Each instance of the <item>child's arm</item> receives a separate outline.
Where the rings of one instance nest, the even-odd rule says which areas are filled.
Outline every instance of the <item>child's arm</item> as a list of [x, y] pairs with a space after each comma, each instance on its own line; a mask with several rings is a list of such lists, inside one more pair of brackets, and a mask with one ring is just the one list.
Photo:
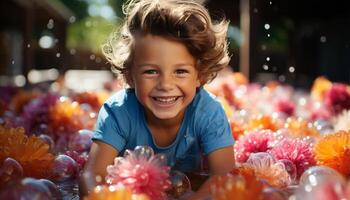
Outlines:
[[234, 151], [233, 146], [227, 146], [229, 147], [225, 147], [212, 152], [208, 155], [208, 158], [211, 175], [218, 175], [227, 173], [231, 171], [235, 166], [234, 155]]
[[198, 200], [206, 198], [210, 195], [210, 185], [211, 179], [213, 175], [218, 175], [225, 174], [229, 172], [235, 167], [234, 156], [233, 146], [229, 146], [217, 150], [212, 152], [208, 155], [209, 166], [210, 168], [211, 176], [199, 189], [191, 198], [191, 200]]
[[91, 147], [88, 160], [85, 166], [82, 174], [79, 180], [79, 191], [81, 199], [89, 193], [99, 182], [104, 183], [104, 178], [107, 174], [106, 167], [114, 162], [114, 158], [118, 155], [118, 151], [111, 146], [105, 143], [98, 141], [94, 141]]

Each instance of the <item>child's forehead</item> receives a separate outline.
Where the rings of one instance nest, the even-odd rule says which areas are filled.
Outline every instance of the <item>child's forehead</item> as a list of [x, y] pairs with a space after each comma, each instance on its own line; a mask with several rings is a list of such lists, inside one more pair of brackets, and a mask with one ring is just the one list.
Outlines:
[[162, 36], [147, 34], [148, 35], [141, 36], [135, 39], [135, 46], [134, 44], [135, 51], [167, 51], [171, 50], [176, 51], [182, 51], [188, 53], [189, 53], [187, 48], [185, 44], [181, 41]]
[[134, 52], [135, 60], [142, 60], [146, 59], [151, 60], [165, 60], [174, 61], [178, 60], [192, 63], [193, 65], [195, 59], [190, 53], [187, 48], [184, 44], [178, 41], [171, 40], [161, 36], [148, 35], [143, 37], [144, 38], [139, 38], [138, 42], [136, 42]]

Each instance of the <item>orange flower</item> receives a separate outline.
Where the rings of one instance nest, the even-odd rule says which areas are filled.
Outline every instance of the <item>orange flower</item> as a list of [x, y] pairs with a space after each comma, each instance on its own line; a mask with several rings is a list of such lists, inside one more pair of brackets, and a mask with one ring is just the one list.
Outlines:
[[293, 118], [288, 118], [287, 121], [284, 126], [286, 128], [290, 131], [290, 133], [294, 135], [295, 136], [308, 136], [319, 137], [320, 135], [318, 131], [307, 121], [300, 118], [299, 119]]
[[2, 126], [0, 126], [0, 163], [2, 163], [6, 158], [10, 157], [18, 161], [22, 165], [25, 176], [29, 176], [37, 178], [47, 178], [49, 174], [48, 174], [53, 163], [54, 156], [48, 152], [50, 146], [41, 139], [35, 136], [26, 136], [23, 128], [5, 128]]
[[333, 134], [329, 134], [324, 137], [315, 145], [314, 149], [315, 153], [315, 157], [317, 164], [327, 166], [332, 168], [336, 170], [346, 176], [350, 175], [350, 131], [340, 131]]
[[81, 104], [85, 103], [90, 105], [93, 110], [98, 111], [104, 102], [108, 97], [108, 95], [107, 93], [99, 92], [101, 93], [93, 92], [82, 92], [74, 95], [73, 99]]
[[238, 140], [239, 137], [244, 134], [245, 130], [242, 124], [234, 122], [235, 121], [230, 121], [229, 124], [230, 122], [230, 126], [232, 134], [235, 140]]
[[257, 129], [255, 128], [262, 129], [268, 129], [274, 131], [276, 131], [279, 127], [279, 126], [276, 120], [272, 119], [270, 116], [258, 115], [257, 116], [253, 116], [250, 120], [249, 125], [249, 129]]
[[60, 133], [68, 134], [72, 134], [76, 132], [84, 127], [82, 120], [82, 119], [84, 112], [80, 107], [80, 106], [78, 102], [72, 102], [68, 99], [61, 99], [52, 107], [50, 107], [49, 111], [50, 119], [49, 124], [49, 128], [51, 133], [62, 134]]
[[278, 188], [282, 188], [288, 186], [290, 183], [290, 178], [288, 173], [285, 169], [283, 165], [278, 163], [270, 165], [267, 165], [262, 162], [256, 165], [247, 164], [247, 163], [243, 164], [239, 169], [240, 173], [245, 175], [246, 176], [250, 174], [252, 170], [255, 177], [265, 181], [270, 186]]
[[228, 200], [232, 199], [239, 200], [258, 200], [262, 199], [262, 193], [263, 187], [262, 183], [255, 178], [253, 173], [247, 173], [240, 175], [234, 175], [216, 176], [212, 178], [211, 183], [210, 190], [214, 200]]
[[149, 200], [149, 199], [146, 195], [142, 194], [133, 194], [131, 190], [126, 188], [118, 189], [114, 186], [97, 186], [91, 194], [83, 200]]
[[248, 84], [249, 80], [248, 82], [248, 79], [244, 76], [245, 75], [239, 72], [236, 72], [232, 74], [232, 78], [236, 84], [240, 85], [244, 85]]

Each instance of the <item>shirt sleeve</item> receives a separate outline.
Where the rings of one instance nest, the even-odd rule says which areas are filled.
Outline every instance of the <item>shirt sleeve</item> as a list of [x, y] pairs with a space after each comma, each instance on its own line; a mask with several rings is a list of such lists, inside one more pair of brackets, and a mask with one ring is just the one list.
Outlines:
[[200, 135], [201, 144], [204, 154], [206, 155], [218, 149], [233, 145], [234, 142], [230, 127], [228, 120], [223, 109], [220, 105], [215, 105], [207, 110], [202, 116], [201, 122]]
[[99, 112], [94, 133], [92, 140], [98, 140], [110, 145], [120, 152], [123, 150], [126, 144], [126, 137], [127, 139], [126, 133], [128, 133], [127, 128], [127, 124], [129, 124], [127, 118], [127, 113], [121, 108], [112, 111], [112, 109], [109, 105], [105, 103], [101, 108]]

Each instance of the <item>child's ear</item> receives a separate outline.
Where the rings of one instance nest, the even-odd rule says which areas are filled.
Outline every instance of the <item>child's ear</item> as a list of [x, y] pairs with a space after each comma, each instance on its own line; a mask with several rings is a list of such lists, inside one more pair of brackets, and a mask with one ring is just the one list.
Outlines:
[[126, 83], [130, 86], [129, 87], [133, 88], [134, 86], [134, 82], [130, 72], [126, 72], [125, 75], [125, 79]]
[[198, 75], [196, 82], [196, 86], [197, 88], [201, 86], [203, 82], [202, 78], [203, 79], [204, 78], [200, 75]]
[[199, 77], [196, 82], [196, 86], [197, 88], [201, 86], [201, 81]]

